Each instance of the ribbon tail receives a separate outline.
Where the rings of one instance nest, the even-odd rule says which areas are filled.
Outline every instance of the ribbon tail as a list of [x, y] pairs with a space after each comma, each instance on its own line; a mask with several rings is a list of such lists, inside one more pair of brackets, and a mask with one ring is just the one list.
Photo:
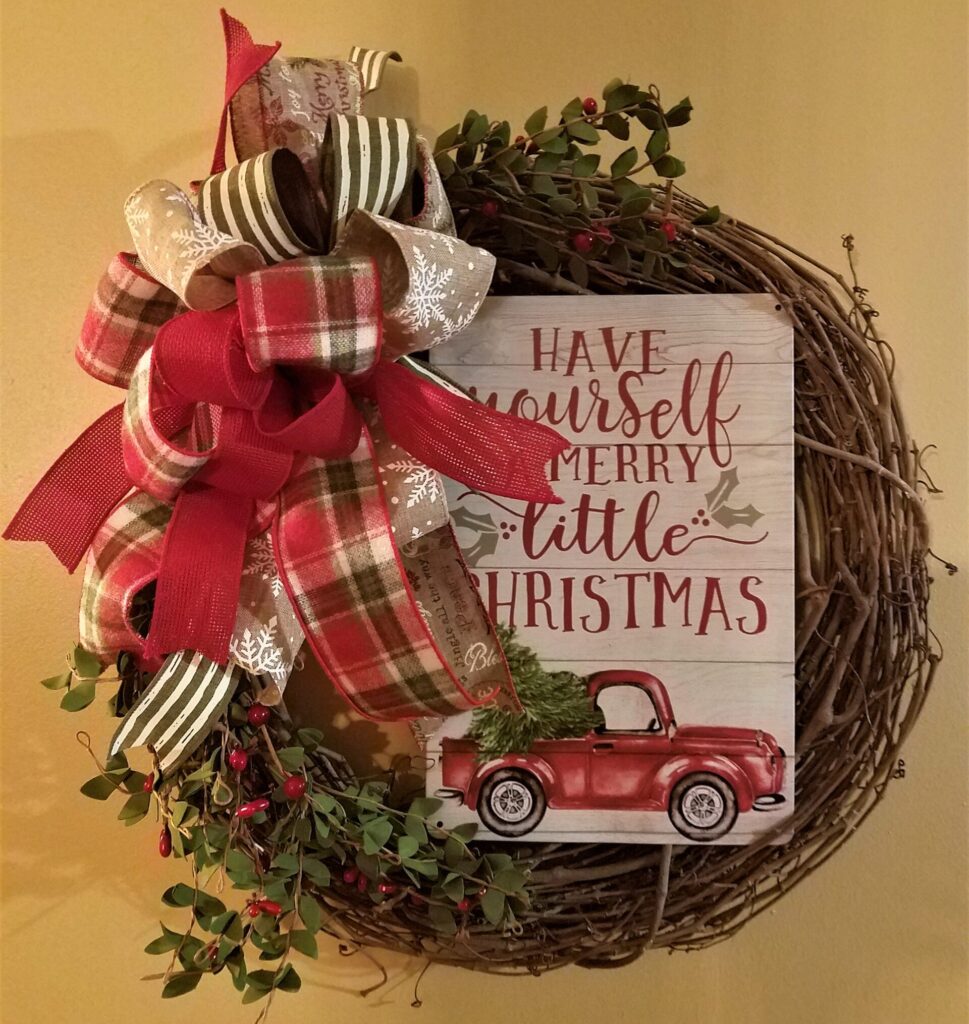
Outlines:
[[62, 454], [35, 486], [2, 534], [5, 539], [17, 541], [43, 541], [70, 573], [76, 569], [99, 528], [114, 507], [133, 486], [125, 471], [121, 437], [123, 409], [122, 403], [110, 409], [84, 431]]
[[135, 746], [151, 746], [162, 774], [167, 774], [190, 756], [204, 740], [228, 705], [237, 687], [242, 672], [238, 666], [218, 666], [197, 652], [183, 651], [169, 656], [145, 692], [126, 715], [110, 743], [109, 757]]
[[278, 40], [275, 44], [256, 44], [245, 25], [229, 15], [224, 8], [219, 11], [222, 21], [226, 52], [226, 76], [224, 100], [212, 166], [212, 174], [225, 170], [225, 148], [229, 103], [245, 82], [263, 68], [272, 58], [282, 45]]
[[389, 437], [409, 453], [440, 473], [477, 490], [522, 501], [552, 504], [563, 502], [551, 489], [544, 469], [549, 460], [570, 448], [570, 442], [552, 428], [491, 408], [445, 388], [395, 362], [380, 362], [368, 384], [379, 407]]
[[165, 538], [157, 580], [154, 611], [143, 655], [148, 661], [185, 648], [199, 652], [216, 663], [226, 663], [236, 616], [245, 546], [253, 508], [253, 501], [214, 487], [189, 484], [179, 495]]

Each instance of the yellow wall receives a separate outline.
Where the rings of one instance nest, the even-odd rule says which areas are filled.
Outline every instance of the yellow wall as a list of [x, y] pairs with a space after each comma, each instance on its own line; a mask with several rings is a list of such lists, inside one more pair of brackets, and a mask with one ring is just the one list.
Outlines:
[[[537, 106], [595, 92], [614, 74], [658, 83], [671, 102], [689, 92], [697, 108], [694, 123], [677, 132], [691, 190], [837, 265], [843, 231], [857, 235], [863, 276], [898, 355], [901, 392], [916, 439], [940, 445], [927, 464], [946, 496], [931, 500], [936, 550], [967, 568], [966, 109], [966, 8], [962, 0], [681, 0], [673, 3], [501, 0], [349, 3], [312, 0], [234, 0], [232, 9], [264, 39], [282, 38], [289, 53], [344, 55], [350, 44], [399, 47], [415, 71], [396, 72], [380, 106], [408, 103], [424, 123], [445, 127], [472, 105], [494, 116], [522, 117]], [[861, 832], [825, 869], [729, 943], [689, 956], [655, 954], [620, 972], [569, 971], [543, 980], [498, 980], [436, 968], [426, 977], [423, 1021], [588, 1020], [687, 1022], [963, 1023], [966, 1019], [966, 586], [939, 571], [932, 613], [948, 652], [924, 718], [905, 752], [909, 770]], [[120, 204], [131, 187], [154, 175], [185, 182], [207, 169], [223, 71], [215, 3], [10, 0], [4, 13], [3, 520], [49, 460], [114, 398], [74, 367], [71, 350], [88, 296], [107, 258], [126, 243]], [[78, 726], [35, 681], [55, 670], [73, 637], [77, 586], [40, 547], [4, 549], [3, 596], [4, 1023], [165, 1022], [175, 1014], [216, 1022], [252, 1020], [226, 983], [207, 984], [179, 1004], [161, 1003], [154, 985], [136, 980], [157, 965], [142, 954], [173, 866], [155, 856], [152, 829], [125, 829], [75, 791], [91, 767], [71, 735]], [[277, 1000], [274, 1020], [381, 1021], [409, 1018], [411, 966], [386, 956], [394, 984], [364, 1001], [352, 993], [377, 977], [363, 958], [341, 962], [331, 950], [307, 976], [302, 996]], [[96, 714], [81, 723], [103, 741], [110, 724]]]

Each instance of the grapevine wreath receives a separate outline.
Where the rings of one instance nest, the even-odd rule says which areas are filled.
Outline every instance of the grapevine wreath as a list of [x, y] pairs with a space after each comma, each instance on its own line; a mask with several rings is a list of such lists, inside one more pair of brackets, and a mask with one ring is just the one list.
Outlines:
[[[182, 862], [181, 878], [161, 898], [185, 913], [181, 929], [163, 928], [145, 951], [164, 957], [163, 996], [191, 992], [207, 974], [226, 974], [248, 1003], [300, 988], [299, 956], [317, 956], [318, 932], [336, 936], [346, 953], [376, 946], [447, 964], [500, 973], [623, 965], [650, 948], [693, 949], [727, 938], [817, 868], [854, 832], [884, 794], [940, 658], [927, 622], [929, 537], [919, 487], [928, 487], [894, 392], [892, 355], [854, 273], [852, 239], [845, 236], [849, 279], [773, 237], [692, 198], [675, 186], [686, 167], [671, 151], [671, 132], [691, 119], [689, 99], [666, 108], [657, 90], [614, 79], [601, 94], [534, 112], [520, 131], [473, 110], [429, 147], [402, 119], [351, 118], [394, 54], [356, 49], [348, 62], [279, 58], [223, 12], [228, 56], [226, 103], [212, 175], [197, 188], [197, 205], [171, 183], [149, 182], [125, 204], [138, 256], [118, 256], [101, 282], [83, 329], [77, 357], [89, 374], [127, 389], [126, 404], [102, 417], [54, 466], [10, 524], [7, 537], [44, 540], [73, 568], [87, 554], [79, 644], [66, 672], [43, 682], [74, 713], [111, 688], [110, 711], [122, 721], [108, 752], [99, 752], [81, 731], [99, 770], [80, 790], [94, 800], [114, 802], [125, 825], [154, 821], [159, 853]], [[178, 546], [165, 532], [186, 534], [194, 515], [233, 514], [216, 471], [192, 489], [217, 428], [251, 442], [233, 417], [253, 417], [274, 361], [288, 364], [273, 380], [292, 381], [307, 362], [347, 384], [344, 410], [369, 409], [352, 438], [369, 437], [377, 465], [382, 441], [406, 433], [409, 387], [507, 445], [528, 448], [539, 468], [557, 448], [553, 432], [519, 435], [444, 382], [411, 356], [466, 325], [487, 291], [493, 294], [771, 293], [794, 324], [796, 378], [797, 794], [788, 842], [768, 834], [747, 846], [475, 843], [473, 826], [444, 830], [403, 759], [389, 771], [358, 779], [321, 730], [292, 720], [280, 695], [303, 629], [352, 704], [377, 718], [409, 717], [428, 707], [384, 680], [377, 688], [341, 668], [338, 631], [358, 641], [352, 622], [390, 613], [361, 585], [339, 631], [309, 620], [296, 571], [282, 582], [274, 566], [294, 554], [285, 529], [256, 534], [273, 518], [263, 491], [252, 495], [238, 534], [247, 550], [242, 579], [275, 609], [271, 621], [247, 621], [240, 639], [178, 618], [191, 594], [158, 569]], [[571, 736], [591, 727], [581, 679], [548, 671], [508, 630], [483, 622], [479, 627], [501, 643], [513, 688], [487, 703], [439, 669], [421, 676], [421, 700], [434, 711], [475, 706], [473, 732], [484, 750], [526, 749], [539, 721], [544, 736]], [[438, 330], [391, 307], [408, 293], [408, 247], [417, 241], [473, 266], [454, 279], [472, 300]], [[278, 318], [288, 298], [272, 288], [310, 265], [339, 265], [342, 277], [294, 284], [327, 292], [347, 284], [340, 320], [309, 341]], [[216, 395], [196, 393], [178, 361], [200, 338], [232, 336], [242, 315], [248, 366], [227, 362]], [[351, 124], [371, 126], [391, 167], [362, 209], [347, 210], [345, 174], [354, 171]], [[191, 675], [206, 652], [211, 698], [182, 746], [151, 728], [180, 698], [171, 681]], [[518, 497], [544, 494], [542, 474], [516, 487], [434, 448], [434, 438], [410, 438], [435, 468]], [[368, 493], [363, 468], [343, 449], [311, 458], [332, 502]], [[96, 479], [81, 508], [115, 509], [64, 541], [63, 508], [74, 457]], [[372, 265], [383, 275], [384, 346], [398, 362], [378, 359], [365, 304], [373, 299]], [[281, 660], [259, 662], [259, 629], [285, 633]], [[272, 476], [276, 448], [248, 449], [247, 472]], [[352, 551], [345, 520], [313, 543]], [[358, 390], [362, 337], [371, 338], [370, 390]], [[240, 165], [226, 171], [222, 155], [229, 113]], [[138, 772], [123, 751], [148, 742], [153, 768]], [[630, 144], [609, 164], [594, 151], [607, 136]], [[266, 398], [259, 427], [285, 432]], [[194, 566], [173, 565], [175, 581], [193, 581]], [[358, 348], [348, 354], [343, 339], [353, 318]], [[281, 519], [301, 512], [283, 492]], [[206, 591], [214, 619], [223, 599]], [[113, 569], [123, 550], [126, 576]]]

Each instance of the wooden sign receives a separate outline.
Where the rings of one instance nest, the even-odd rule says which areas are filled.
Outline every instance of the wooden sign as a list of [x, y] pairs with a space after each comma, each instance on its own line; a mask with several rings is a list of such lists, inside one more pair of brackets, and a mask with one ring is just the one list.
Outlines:
[[545, 741], [507, 758], [482, 759], [465, 737], [471, 715], [447, 721], [430, 737], [428, 790], [446, 799], [441, 814], [449, 825], [476, 817], [498, 839], [531, 835], [550, 840], [744, 843], [779, 824], [793, 804], [794, 612], [792, 327], [768, 295], [490, 297], [472, 326], [433, 354], [434, 365], [486, 404], [558, 428], [574, 445], [549, 467], [560, 505], [526, 505], [449, 486], [448, 499], [459, 539], [491, 617], [513, 627], [549, 668], [567, 668], [588, 678], [589, 696], [605, 720], [585, 736]]

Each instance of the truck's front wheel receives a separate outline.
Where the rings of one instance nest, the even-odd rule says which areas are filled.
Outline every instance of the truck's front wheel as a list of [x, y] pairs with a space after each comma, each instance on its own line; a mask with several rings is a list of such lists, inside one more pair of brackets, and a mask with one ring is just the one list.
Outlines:
[[736, 797], [731, 786], [719, 777], [710, 773], [696, 773], [687, 776], [678, 782], [671, 793], [668, 813], [671, 821], [678, 831], [689, 839], [699, 842], [708, 842], [722, 837], [732, 828], [737, 816], [737, 806]]
[[537, 778], [526, 772], [514, 769], [500, 769], [490, 776], [483, 784], [479, 794], [477, 811], [485, 827], [494, 833], [506, 837], [516, 837], [526, 834], [536, 827], [544, 815], [547, 803], [543, 789]]

